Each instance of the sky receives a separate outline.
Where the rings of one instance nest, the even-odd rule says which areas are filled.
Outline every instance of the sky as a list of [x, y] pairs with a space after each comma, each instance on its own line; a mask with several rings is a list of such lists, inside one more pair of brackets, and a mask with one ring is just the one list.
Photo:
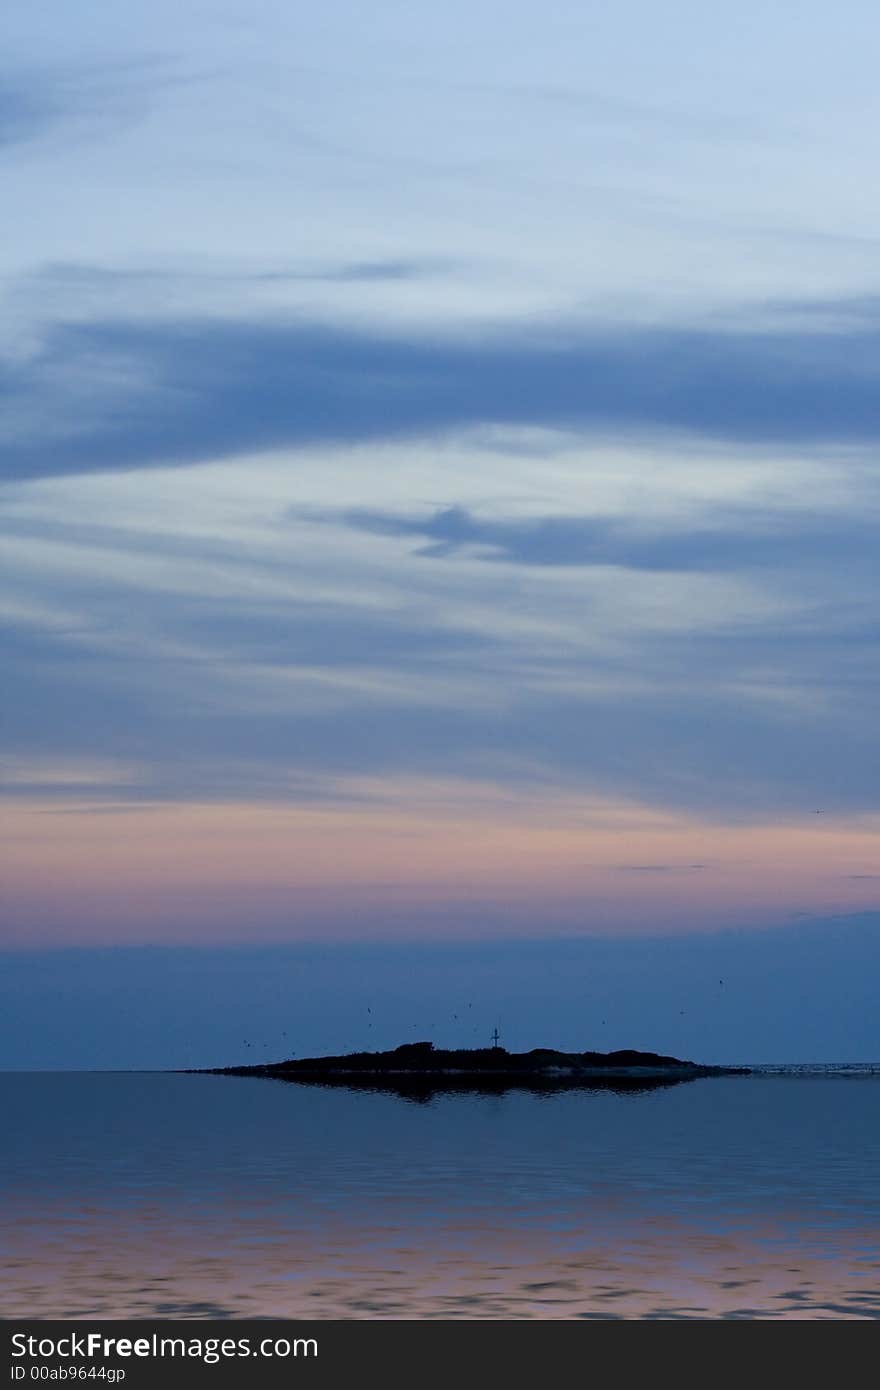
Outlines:
[[[4, 233], [0, 243], [0, 998], [15, 1015], [0, 1066], [175, 1065], [176, 1052], [213, 1061], [174, 1024], [180, 1009], [226, 1061], [266, 1014], [264, 970], [288, 989], [298, 1050], [393, 1043], [436, 1023], [437, 1041], [465, 1045], [499, 1023], [518, 1042], [679, 1048], [704, 1058], [880, 1058], [880, 1026], [863, 986], [880, 964], [877, 527], [880, 510], [880, 189], [875, 178], [880, 14], [867, 0], [710, 8], [694, 0], [578, 0], [288, 5], [278, 0], [132, 0], [125, 6], [7, 0], [0, 82]], [[456, 1020], [476, 960], [486, 972], [480, 1023]], [[136, 1036], [120, 1026], [119, 1001], [137, 989], [148, 1005]], [[726, 1015], [715, 992], [726, 972], [740, 983]], [[368, 995], [386, 998], [383, 1030], [367, 1021]]]

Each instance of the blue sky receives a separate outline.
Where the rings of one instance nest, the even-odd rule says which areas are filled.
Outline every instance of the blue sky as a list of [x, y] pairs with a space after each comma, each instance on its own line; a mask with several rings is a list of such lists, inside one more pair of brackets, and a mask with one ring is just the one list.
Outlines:
[[836, 922], [802, 922], [786, 928], [616, 940], [612, 937], [446, 942], [435, 940], [228, 947], [224, 949], [146, 946], [11, 953], [0, 984], [0, 1048], [8, 1069], [140, 1068], [206, 1066], [386, 1047], [428, 1037], [445, 1046], [487, 1046], [495, 1026], [511, 1051], [541, 1043], [565, 1049], [636, 1047], [719, 1063], [804, 1062], [877, 1060], [875, 989], [880, 953], [875, 921], [855, 916]]
[[[12, 4], [0, 64], [0, 145], [7, 212], [0, 255], [0, 471], [2, 698], [0, 820], [5, 865], [0, 943], [11, 955], [35, 949], [328, 944], [613, 939], [635, 959], [646, 937], [685, 941], [723, 931], [790, 932], [796, 923], [880, 922], [876, 730], [879, 306], [875, 6], [743, 3], [727, 14], [696, 3], [402, 5], [231, 3]], [[815, 1009], [803, 1022], [803, 1048], [814, 1056], [824, 1036]], [[709, 1021], [693, 1047], [715, 1049]]]

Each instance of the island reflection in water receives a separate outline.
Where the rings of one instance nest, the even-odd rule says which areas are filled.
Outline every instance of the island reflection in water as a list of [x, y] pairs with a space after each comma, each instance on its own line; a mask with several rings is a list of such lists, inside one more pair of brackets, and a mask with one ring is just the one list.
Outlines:
[[215, 1075], [59, 1075], [0, 1076], [0, 1102], [11, 1122], [2, 1157], [4, 1243], [0, 1261], [0, 1315], [7, 1317], [374, 1317], [385, 1318], [880, 1317], [880, 1078], [756, 1076], [658, 1083], [616, 1078], [612, 1085], [519, 1087], [491, 1092], [454, 1087], [402, 1096], [363, 1083], [315, 1085]]
[[574, 1091], [623, 1095], [641, 1094], [690, 1082], [695, 1078], [677, 1074], [668, 1076], [648, 1075], [620, 1075], [580, 1077], [549, 1075], [522, 1076], [484, 1073], [463, 1074], [435, 1072], [392, 1073], [329, 1073], [321, 1077], [276, 1075], [253, 1078], [297, 1086], [313, 1086], [364, 1093], [374, 1092], [394, 1096], [402, 1100], [424, 1104], [443, 1096], [489, 1097], [515, 1093], [546, 1097]]

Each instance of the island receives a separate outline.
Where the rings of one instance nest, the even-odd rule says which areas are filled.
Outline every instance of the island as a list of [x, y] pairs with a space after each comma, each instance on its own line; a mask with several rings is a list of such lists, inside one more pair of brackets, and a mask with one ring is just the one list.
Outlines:
[[440, 1049], [430, 1041], [407, 1042], [387, 1051], [365, 1051], [308, 1058], [290, 1058], [279, 1062], [198, 1069], [205, 1074], [259, 1077], [288, 1082], [384, 1091], [423, 1100], [440, 1091], [496, 1092], [519, 1089], [544, 1091], [566, 1089], [612, 1090], [618, 1092], [646, 1091], [700, 1078], [746, 1074], [749, 1068], [702, 1064], [656, 1053], [626, 1049], [609, 1052], [565, 1052], [541, 1046], [519, 1054], [498, 1046], [469, 1049]]

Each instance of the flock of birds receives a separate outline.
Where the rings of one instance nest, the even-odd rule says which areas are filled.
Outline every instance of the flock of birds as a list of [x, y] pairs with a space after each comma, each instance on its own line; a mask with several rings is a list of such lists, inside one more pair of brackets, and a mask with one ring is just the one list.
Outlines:
[[[368, 1030], [372, 1029], [372, 1006], [366, 1006], [366, 1013], [371, 1020], [366, 1024]], [[258, 1045], [245, 1038], [242, 1044], [249, 1049]], [[452, 1012], [451, 1016], [452, 1022], [458, 1022], [460, 1015], [456, 1012]], [[262, 1044], [263, 1050], [268, 1050], [273, 1044], [265, 1040]], [[472, 1034], [480, 1031], [479, 1025], [474, 1024], [471, 1028]], [[718, 988], [724, 988], [724, 981], [722, 977], [718, 982]], [[417, 1023], [413, 1023], [413, 1029], [417, 1031], [423, 1026]], [[473, 1003], [469, 1002], [466, 1007], [468, 1011], [473, 1009]], [[684, 1017], [686, 1013], [685, 1009], [680, 1009], [679, 1016]], [[430, 1021], [429, 1028], [434, 1029], [436, 1025], [435, 1021]], [[281, 1033], [282, 1039], [288, 1039], [286, 1030]], [[602, 1027], [607, 1026], [607, 1020], [603, 1018], [601, 1022]], [[497, 1033], [493, 1036], [497, 1037]]]

